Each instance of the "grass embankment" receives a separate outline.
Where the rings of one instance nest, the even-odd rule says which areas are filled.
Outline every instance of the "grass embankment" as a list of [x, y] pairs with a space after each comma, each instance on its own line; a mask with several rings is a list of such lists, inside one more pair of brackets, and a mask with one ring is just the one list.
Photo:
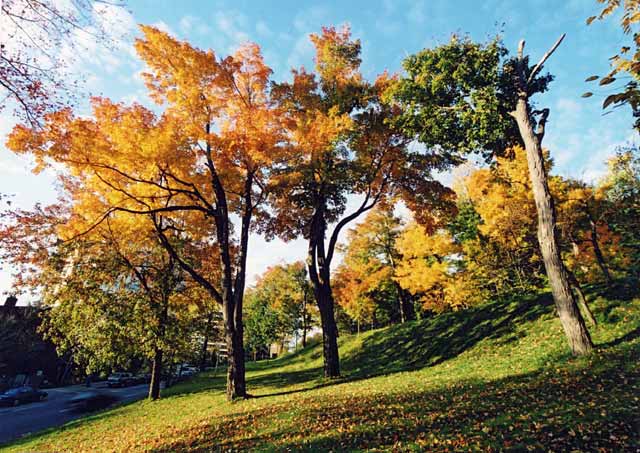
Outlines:
[[248, 364], [248, 385], [255, 398], [232, 403], [224, 401], [224, 376], [202, 376], [167, 390], [161, 402], [144, 401], [123, 406], [7, 446], [0, 451], [76, 452], [125, 451], [175, 452], [186, 451], [359, 451], [363, 450], [424, 451], [636, 451], [640, 446], [640, 301], [611, 296], [607, 299], [593, 295], [591, 304], [601, 326], [591, 330], [598, 350], [587, 358], [571, 358], [549, 296], [489, 304], [463, 312], [445, 314], [430, 319], [341, 338], [340, 344], [344, 377], [338, 381], [321, 380], [321, 349], [316, 346], [273, 361]]

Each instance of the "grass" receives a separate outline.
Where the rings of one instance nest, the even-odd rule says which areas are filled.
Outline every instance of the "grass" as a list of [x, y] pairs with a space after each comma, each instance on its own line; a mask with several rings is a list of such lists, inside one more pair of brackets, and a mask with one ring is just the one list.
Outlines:
[[592, 331], [597, 350], [586, 358], [571, 358], [548, 295], [487, 304], [467, 311], [440, 315], [434, 318], [339, 339], [344, 377], [330, 381], [319, 378], [322, 362], [320, 346], [314, 346], [275, 360], [248, 365], [248, 385], [255, 398], [231, 403], [224, 401], [224, 376], [205, 375], [167, 390], [160, 401], [132, 403], [25, 439], [5, 447], [1, 452], [86, 452], [119, 451], [123, 452], [303, 451], [640, 451], [640, 300], [611, 295], [604, 297], [593, 291], [589, 297], [600, 326]]

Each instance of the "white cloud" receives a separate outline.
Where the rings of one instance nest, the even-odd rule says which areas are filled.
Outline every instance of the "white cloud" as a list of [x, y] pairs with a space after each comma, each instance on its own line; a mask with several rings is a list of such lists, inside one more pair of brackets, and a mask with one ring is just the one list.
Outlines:
[[201, 35], [207, 34], [211, 32], [211, 28], [206, 24], [199, 18], [191, 15], [186, 15], [181, 18], [179, 22], [179, 27], [181, 32], [185, 35], [190, 35], [194, 33]]
[[407, 20], [412, 23], [420, 25], [424, 24], [426, 20], [426, 14], [425, 9], [426, 5], [424, 0], [413, 2], [412, 6], [408, 9], [407, 14]]
[[315, 32], [320, 30], [320, 28], [328, 18], [328, 12], [326, 8], [319, 5], [315, 5], [308, 9], [298, 12], [295, 17], [293, 23], [296, 30], [300, 32]]
[[268, 38], [272, 36], [273, 34], [272, 30], [269, 27], [264, 21], [260, 20], [256, 23], [256, 31], [261, 37]]
[[177, 36], [177, 35], [166, 22], [165, 22], [161, 20], [150, 24], [154, 27], [164, 32], [173, 36]]
[[309, 38], [309, 34], [303, 34], [297, 39], [291, 52], [287, 58], [287, 63], [290, 68], [298, 68], [301, 66], [307, 66], [311, 63], [314, 52], [314, 48]]
[[234, 52], [237, 47], [241, 44], [249, 41], [249, 36], [246, 31], [248, 28], [248, 21], [245, 15], [237, 11], [217, 11], [214, 17], [214, 22], [217, 32], [222, 32], [226, 39], [227, 45], [225, 50], [229, 53]]

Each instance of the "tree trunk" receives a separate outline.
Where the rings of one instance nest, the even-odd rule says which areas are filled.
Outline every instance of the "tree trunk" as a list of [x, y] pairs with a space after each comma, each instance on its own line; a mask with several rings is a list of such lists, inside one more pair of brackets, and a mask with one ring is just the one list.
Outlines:
[[571, 284], [576, 291], [578, 298], [577, 302], [581, 311], [591, 325], [595, 327], [597, 326], [597, 322], [592, 312], [589, 307], [584, 293], [577, 279], [573, 273], [568, 269], [566, 269]]
[[307, 308], [307, 291], [306, 286], [305, 286], [303, 298], [303, 308], [302, 331], [302, 347], [305, 348], [307, 344], [308, 317]]
[[608, 285], [612, 285], [612, 278], [609, 271], [607, 266], [602, 252], [598, 241], [597, 226], [595, 222], [590, 218], [591, 236], [591, 240], [597, 262], [605, 278]]
[[[538, 239], [546, 271], [559, 317], [572, 351], [575, 355], [580, 355], [590, 352], [593, 346], [590, 336], [579, 310], [572, 292], [568, 276], [561, 258], [557, 235], [556, 222], [556, 216], [554, 202], [549, 189], [541, 145], [542, 130], [536, 134], [533, 128], [526, 90], [521, 90], [514, 114], [521, 136], [525, 145], [532, 188], [538, 215]], [[543, 129], [546, 118], [542, 118], [541, 125]]]
[[151, 400], [155, 400], [159, 399], [160, 395], [160, 386], [162, 366], [163, 355], [163, 351], [157, 346], [154, 351], [154, 356], [151, 369], [151, 380], [149, 388], [148, 398]]
[[227, 391], [226, 396], [229, 401], [238, 398], [244, 398], [247, 396], [246, 391], [244, 353], [244, 348], [241, 330], [237, 329], [233, 310], [229, 303], [225, 303], [224, 310], [225, 334], [227, 349], [228, 364], [227, 377]]
[[394, 285], [395, 285], [398, 296], [398, 298], [397, 302], [398, 302], [400, 318], [400, 322], [403, 323], [406, 321], [405, 306], [405, 300], [403, 290], [399, 283], [396, 281], [394, 281]]
[[208, 315], [206, 324], [201, 352], [200, 363], [200, 370], [204, 370], [206, 366], [207, 350], [208, 345], [209, 341], [209, 333], [210, 333], [213, 316], [212, 313]]
[[321, 283], [317, 288], [314, 288], [320, 314], [323, 337], [324, 377], [333, 378], [340, 376], [339, 356], [337, 341], [338, 332], [334, 312], [334, 302], [328, 282], [325, 284]]

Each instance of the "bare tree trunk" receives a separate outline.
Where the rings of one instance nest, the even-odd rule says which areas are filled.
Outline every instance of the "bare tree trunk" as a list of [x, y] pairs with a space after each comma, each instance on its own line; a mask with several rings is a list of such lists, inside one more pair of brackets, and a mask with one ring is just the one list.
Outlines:
[[152, 400], [156, 400], [160, 398], [160, 386], [162, 366], [163, 355], [163, 351], [157, 346], [154, 351], [154, 356], [151, 369], [151, 381], [149, 387], [148, 399]]
[[595, 327], [597, 326], [597, 322], [592, 312], [589, 307], [584, 293], [577, 279], [573, 273], [568, 269], [566, 269], [571, 284], [575, 290], [577, 294], [578, 298], [577, 302], [581, 311], [591, 325]]
[[[561, 259], [556, 224], [556, 215], [554, 203], [548, 184], [541, 145], [548, 110], [543, 111], [537, 132], [535, 132], [528, 100], [528, 82], [525, 76], [523, 50], [524, 42], [521, 42], [518, 54], [519, 67], [518, 71], [519, 75], [518, 98], [515, 110], [512, 114], [516, 121], [525, 146], [530, 176], [538, 217], [538, 239], [546, 271], [559, 317], [572, 351], [575, 355], [580, 355], [590, 352], [593, 346], [590, 336], [573, 295], [565, 267]], [[530, 77], [535, 76], [535, 70]]]

